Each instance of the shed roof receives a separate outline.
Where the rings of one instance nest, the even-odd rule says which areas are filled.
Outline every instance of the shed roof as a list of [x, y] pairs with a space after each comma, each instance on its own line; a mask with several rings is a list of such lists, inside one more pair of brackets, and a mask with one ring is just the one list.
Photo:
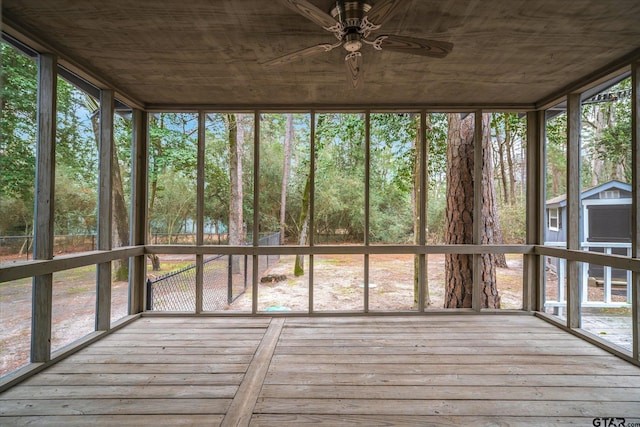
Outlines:
[[[625, 191], [631, 191], [631, 185], [617, 180], [612, 180], [603, 184], [585, 189], [581, 193], [581, 200], [590, 197], [599, 193], [603, 191], [609, 190], [613, 188], [618, 189]], [[562, 207], [566, 206], [566, 193], [555, 197], [546, 201], [546, 207], [549, 208]]]

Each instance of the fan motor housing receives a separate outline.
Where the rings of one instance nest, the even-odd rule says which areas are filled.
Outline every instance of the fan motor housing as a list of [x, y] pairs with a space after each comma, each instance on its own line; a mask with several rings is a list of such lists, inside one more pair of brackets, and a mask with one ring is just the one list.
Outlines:
[[343, 39], [344, 43], [343, 48], [350, 52], [358, 51], [362, 46], [360, 30], [362, 20], [367, 12], [371, 9], [371, 5], [361, 1], [350, 1], [338, 0], [335, 7], [330, 12], [333, 17], [342, 25], [344, 34]]

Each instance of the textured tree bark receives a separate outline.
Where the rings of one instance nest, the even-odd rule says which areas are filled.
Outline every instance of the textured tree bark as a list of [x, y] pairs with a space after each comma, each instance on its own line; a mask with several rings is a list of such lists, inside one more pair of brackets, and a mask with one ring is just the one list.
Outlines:
[[[448, 114], [447, 180], [447, 188], [445, 228], [445, 243], [450, 244], [468, 244], [473, 242], [473, 156], [474, 122], [473, 115], [468, 115], [463, 121], [459, 114]], [[445, 254], [445, 293], [444, 308], [468, 308], [472, 306], [472, 285], [473, 281], [472, 268], [472, 255], [456, 254]]]
[[[229, 245], [241, 245], [245, 244], [243, 222], [243, 199], [242, 176], [242, 154], [243, 136], [241, 119], [241, 115], [232, 114], [228, 114], [227, 117], [229, 144], [230, 168], [230, 194], [229, 217]], [[233, 257], [232, 270], [235, 274], [240, 272], [240, 265], [239, 261], [240, 257]], [[258, 238], [258, 235], [252, 238]]]
[[[148, 212], [148, 218], [151, 219], [154, 210], [158, 184], [158, 175], [160, 172], [157, 165], [157, 162], [152, 162], [153, 171], [150, 174], [151, 178], [149, 183], [150, 187], [149, 193]], [[154, 148], [158, 157], [162, 156], [163, 151], [161, 142], [159, 138], [155, 137], [156, 138], [150, 138], [150, 149]], [[152, 263], [152, 271], [159, 271], [161, 267], [160, 259], [157, 254], [147, 254]], [[164, 119], [161, 114], [161, 119], [157, 126], [162, 129], [164, 128]], [[149, 121], [158, 121], [154, 114], [149, 114]], [[148, 235], [150, 241], [150, 233], [151, 222], [150, 219], [147, 223]]]
[[[299, 246], [306, 245], [308, 238], [308, 232], [309, 218], [308, 218], [310, 199], [311, 175], [308, 175], [302, 198], [302, 204], [299, 222], [301, 225], [298, 241]], [[295, 260], [294, 271], [294, 275], [298, 277], [304, 275], [304, 255], [297, 255]]]
[[286, 206], [289, 171], [292, 153], [292, 144], [294, 135], [293, 122], [293, 114], [287, 114], [284, 143], [283, 148], [284, 155], [281, 194], [280, 219], [280, 244], [285, 245], [285, 236]]
[[[483, 114], [483, 145], [483, 182], [482, 219], [483, 223], [482, 244], [503, 244], [503, 239], [501, 229], [500, 221], [497, 209], [497, 199], [495, 189], [492, 162], [490, 126], [490, 114]], [[491, 262], [492, 267], [496, 267], [507, 268], [506, 258], [504, 254], [492, 254], [486, 256], [490, 259], [486, 262]], [[494, 281], [495, 283], [495, 273], [493, 273]]]
[[[112, 176], [113, 220], [113, 240], [119, 246], [129, 246], [129, 234], [128, 213], [125, 200], [117, 149], [115, 146], [112, 152], [112, 163], [113, 167]], [[115, 261], [115, 275], [117, 280], [126, 280], [128, 277], [128, 259]], [[99, 114], [93, 114], [91, 118], [92, 128], [97, 145], [99, 145], [100, 135]]]
[[[473, 244], [473, 208], [474, 204], [473, 175], [474, 165], [473, 156], [475, 119], [473, 114], [467, 115], [463, 120], [459, 114], [449, 114], [448, 121], [449, 126], [447, 156], [448, 165], [447, 174], [447, 199], [445, 240], [446, 244]], [[445, 308], [472, 308], [473, 266], [473, 255], [447, 254], [445, 258]], [[495, 192], [492, 182], [491, 157], [488, 134], [488, 116], [483, 116], [483, 191], [482, 210], [483, 244], [494, 243], [496, 222], [495, 209]], [[483, 254], [481, 260], [482, 269], [481, 279], [483, 308], [500, 308], [500, 299], [496, 284], [495, 260], [493, 255]]]

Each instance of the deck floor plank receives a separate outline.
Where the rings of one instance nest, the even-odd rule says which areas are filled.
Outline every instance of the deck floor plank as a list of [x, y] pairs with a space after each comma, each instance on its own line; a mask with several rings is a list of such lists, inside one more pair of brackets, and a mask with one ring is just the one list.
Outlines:
[[248, 317], [143, 317], [16, 386], [0, 394], [0, 425], [108, 426], [115, 425], [205, 425], [298, 426], [306, 423], [322, 426], [421, 425], [448, 426], [461, 425], [591, 425], [595, 417], [624, 416], [628, 422], [640, 422], [640, 369], [536, 317], [512, 315], [466, 315], [452, 316]]

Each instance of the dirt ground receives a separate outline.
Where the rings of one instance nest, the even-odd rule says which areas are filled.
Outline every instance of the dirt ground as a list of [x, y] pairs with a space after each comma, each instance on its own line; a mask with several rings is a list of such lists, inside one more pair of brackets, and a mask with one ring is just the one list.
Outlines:
[[[51, 348], [55, 351], [94, 331], [95, 323], [95, 266], [88, 266], [53, 275], [52, 335]], [[0, 376], [28, 363], [31, 337], [32, 289], [31, 278], [0, 284]], [[112, 320], [118, 320], [127, 314], [128, 282], [112, 282], [112, 307], [111, 314]]]
[[[359, 255], [314, 255], [313, 278], [314, 282], [313, 305], [314, 311], [362, 311], [364, 307], [364, 255]], [[410, 255], [369, 255], [369, 310], [377, 311], [415, 310], [413, 295], [414, 257]], [[309, 258], [305, 256], [305, 275], [298, 277], [293, 276], [294, 256], [282, 256], [279, 263], [268, 270], [263, 275], [286, 275], [286, 280], [274, 283], [261, 283], [258, 288], [258, 311], [308, 311], [309, 301], [309, 275], [308, 270]], [[522, 307], [522, 255], [508, 256], [508, 269], [499, 268], [497, 275], [498, 288], [501, 295], [502, 308], [512, 308], [517, 309]], [[428, 267], [429, 308], [443, 308], [444, 300], [444, 255], [428, 255]], [[246, 294], [233, 304], [232, 310], [251, 311], [251, 293], [249, 289]]]
[[[54, 274], [52, 350], [59, 349], [93, 331], [95, 319], [95, 266], [88, 266]], [[313, 262], [313, 308], [314, 312], [331, 311], [362, 311], [364, 307], [364, 255], [315, 255]], [[29, 363], [32, 279], [0, 283], [0, 376]], [[369, 259], [369, 310], [377, 311], [415, 310], [413, 294], [414, 259], [412, 255], [371, 255]], [[269, 267], [262, 275], [284, 275], [287, 279], [272, 283], [259, 283], [258, 288], [258, 311], [280, 311], [309, 312], [309, 257], [305, 257], [305, 275], [298, 277], [293, 276], [294, 256], [282, 256], [279, 261]], [[498, 268], [497, 281], [503, 309], [518, 309], [522, 307], [522, 255], [507, 255], [508, 268]], [[428, 272], [429, 308], [442, 308], [444, 297], [444, 255], [428, 255]], [[114, 282], [112, 290], [112, 319], [117, 320], [126, 315], [128, 295], [127, 282]], [[164, 274], [194, 262], [195, 256], [162, 256], [162, 271], [156, 274]], [[250, 284], [247, 291], [225, 309], [231, 312], [251, 313], [252, 304]], [[550, 274], [547, 279], [547, 294], [549, 299], [554, 299], [558, 281]], [[602, 298], [602, 287], [589, 288], [590, 300], [595, 301]]]

